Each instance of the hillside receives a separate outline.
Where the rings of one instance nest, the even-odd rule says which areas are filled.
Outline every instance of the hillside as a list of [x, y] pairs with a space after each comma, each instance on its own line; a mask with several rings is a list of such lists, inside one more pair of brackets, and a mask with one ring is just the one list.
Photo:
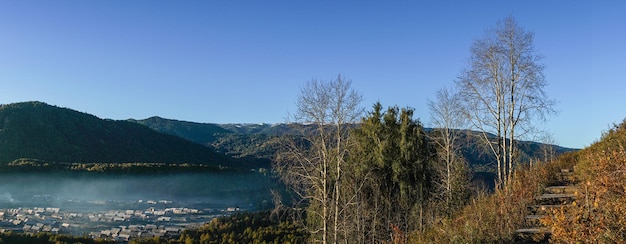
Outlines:
[[[487, 148], [483, 148], [480, 139], [481, 135], [475, 131], [469, 131], [465, 130], [458, 139], [461, 143], [461, 150], [464, 156], [472, 167], [478, 171], [490, 171], [486, 169], [495, 166], [491, 164], [490, 154]], [[553, 158], [564, 153], [579, 150], [577, 149], [567, 148], [556, 145], [542, 143], [531, 141], [516, 141], [516, 146], [519, 151], [517, 152], [521, 162], [529, 162], [529, 160], [540, 160], [549, 161], [549, 158]]]
[[139, 123], [157, 131], [163, 133], [177, 136], [202, 145], [210, 147], [221, 153], [238, 158], [246, 159], [246, 161], [255, 161], [259, 166], [268, 167], [271, 159], [275, 154], [278, 141], [278, 136], [290, 132], [289, 126], [282, 124], [273, 125], [269, 124], [220, 124], [201, 123], [182, 121], [157, 117], [140, 120], [128, 120], [131, 122]]
[[208, 124], [174, 120], [166, 119], [155, 116], [144, 120], [135, 120], [131, 119], [128, 121], [138, 123], [160, 132], [177, 136], [202, 145], [209, 145], [224, 134], [232, 134], [233, 132], [214, 124]]
[[263, 123], [259, 124], [243, 123], [245, 124], [237, 123], [232, 123], [228, 124], [219, 124], [219, 126], [230, 131], [236, 132], [236, 133], [249, 135], [254, 134], [264, 134], [268, 135], [277, 136], [288, 134], [293, 134], [294, 132], [293, 128], [289, 124], [281, 123], [277, 124], [273, 124]]
[[279, 146], [279, 137], [285, 135], [295, 135], [301, 133], [302, 130], [310, 130], [314, 127], [312, 125], [290, 124], [281, 123], [275, 124], [263, 123], [259, 124], [245, 123], [216, 124], [206, 123], [200, 123], [168, 119], [157, 117], [152, 117], [147, 119], [139, 120], [131, 119], [127, 121], [138, 123], [163, 133], [178, 136], [193, 142], [210, 147], [221, 153], [243, 160], [258, 167], [270, 167], [271, 161], [275, 155]]
[[599, 140], [588, 147], [566, 157], [560, 157], [561, 161], [574, 165], [576, 179], [579, 183], [577, 188], [581, 190], [571, 206], [554, 211], [546, 223], [552, 231], [551, 242], [570, 243], [626, 243], [626, 119], [603, 134]]
[[126, 121], [117, 121], [100, 119], [95, 116], [65, 108], [58, 107], [39, 102], [25, 102], [0, 106], [0, 164], [6, 164], [20, 158], [28, 158], [42, 160], [47, 162], [84, 163], [95, 163], [99, 162], [114, 163], [137, 162], [160, 163], [184, 163], [231, 166], [236, 166], [238, 161], [205, 147], [178, 137], [157, 132], [139, 124]]
[[[547, 232], [539, 232], [536, 241], [521, 239], [519, 243], [626, 243], [626, 120], [602, 134], [601, 138], [588, 147], [574, 152], [565, 153], [553, 160], [539, 163], [531, 168], [522, 168], [516, 172], [512, 183], [501, 190], [497, 190], [492, 194], [479, 196], [471, 201], [464, 209], [452, 216], [440, 220], [423, 234], [416, 236], [416, 243], [428, 242], [439, 243], [513, 243], [517, 237], [515, 231], [530, 225], [537, 226], [544, 225]], [[571, 194], [565, 197], [558, 194], [546, 194], [545, 187], [555, 184], [570, 184], [560, 192]], [[574, 177], [566, 180], [557, 175], [572, 172]], [[544, 200], [555, 196], [548, 205], [537, 202], [542, 196]], [[548, 240], [543, 239], [545, 234]]]
[[[175, 135], [200, 144], [212, 147], [218, 151], [235, 157], [252, 159], [271, 160], [275, 154], [278, 147], [278, 137], [282, 135], [297, 134], [305, 125], [301, 125], [295, 129], [293, 124], [239, 124], [235, 123], [229, 124], [219, 124], [197, 123], [153, 117], [142, 120], [130, 120], [149, 127], [163, 133]], [[463, 131], [460, 141], [462, 141], [462, 153], [475, 172], [485, 172], [481, 177], [495, 177], [489, 173], [495, 171], [487, 153], [481, 148], [477, 132], [469, 131]], [[520, 160], [526, 162], [530, 159], [545, 159], [550, 153], [554, 156], [576, 150], [568, 148], [529, 141], [518, 141]], [[486, 181], [492, 182], [494, 180], [486, 179]], [[425, 129], [431, 132], [432, 129]]]

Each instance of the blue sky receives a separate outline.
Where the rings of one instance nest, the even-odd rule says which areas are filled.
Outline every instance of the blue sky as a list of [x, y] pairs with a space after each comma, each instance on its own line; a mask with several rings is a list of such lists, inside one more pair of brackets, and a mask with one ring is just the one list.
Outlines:
[[112, 119], [141, 119], [153, 116], [208, 123], [236, 123], [283, 122], [288, 113], [295, 111], [294, 103], [301, 86], [309, 79], [330, 80], [340, 74], [352, 80], [354, 88], [364, 93], [366, 109], [378, 100], [385, 106], [395, 105], [415, 107], [415, 115], [427, 125], [429, 120], [427, 103], [439, 88], [450, 87], [469, 57], [469, 46], [499, 21], [512, 14], [523, 28], [535, 32], [535, 46], [544, 59], [548, 96], [558, 101], [556, 109], [561, 112], [542, 127], [553, 135], [558, 144], [570, 147], [584, 147], [598, 139], [603, 131], [626, 117], [626, 13], [626, 3], [621, 1], [225, 1], [4, 1], [0, 2], [0, 104], [36, 100]]

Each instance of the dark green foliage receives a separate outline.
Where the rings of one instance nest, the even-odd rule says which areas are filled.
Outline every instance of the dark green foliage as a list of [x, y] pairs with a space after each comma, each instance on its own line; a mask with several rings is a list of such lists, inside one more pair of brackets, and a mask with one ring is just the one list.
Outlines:
[[100, 239], [94, 239], [87, 237], [81, 237], [66, 235], [60, 235], [48, 233], [43, 232], [35, 234], [28, 234], [20, 233], [9, 232], [5, 233], [0, 233], [0, 243], [15, 244], [71, 244], [75, 243], [88, 244], [113, 244], [117, 242]]
[[[270, 167], [271, 162], [275, 157], [278, 150], [281, 146], [281, 140], [285, 137], [289, 137], [293, 139], [302, 134], [309, 135], [316, 132], [315, 125], [291, 124], [278, 124], [274, 125], [266, 124], [226, 124], [221, 126], [236, 131], [236, 133], [224, 134], [220, 134], [210, 145], [219, 152], [222, 152], [230, 156], [246, 160], [255, 160], [261, 166]], [[346, 125], [347, 128], [352, 128], [356, 125]]]
[[34, 172], [83, 172], [109, 174], [129, 174], [133, 175], [146, 174], [169, 174], [182, 173], [213, 172], [249, 172], [249, 169], [230, 168], [201, 164], [190, 164], [186, 163], [180, 164], [152, 163], [57, 163], [51, 163], [41, 160], [20, 158], [6, 165], [0, 165], [0, 174], [5, 173]]
[[290, 214], [284, 212], [280, 214], [282, 218], [275, 216], [273, 218], [270, 212], [247, 213], [238, 213], [231, 216], [226, 216], [215, 219], [199, 228], [186, 230], [183, 233], [178, 239], [167, 239], [155, 238], [130, 241], [132, 243], [140, 244], [159, 243], [181, 244], [184, 243], [305, 243], [308, 237], [302, 227], [287, 218]]
[[222, 154], [214, 152], [210, 149], [174, 136], [159, 133], [139, 124], [126, 121], [103, 120], [91, 115], [38, 102], [26, 102], [0, 106], [0, 164], [6, 164], [20, 158], [40, 159], [49, 162], [83, 163], [87, 162], [102, 163], [148, 162], [153, 163], [184, 163], [231, 166], [237, 166], [237, 161]]
[[[491, 165], [493, 160], [488, 153], [487, 148], [484, 148], [478, 140], [480, 135], [475, 131], [464, 130], [458, 133], [459, 137], [458, 139], [463, 156], [471, 167], [477, 171], [481, 172], [495, 172], [495, 168]], [[577, 149], [567, 148], [556, 145], [552, 145], [529, 141], [516, 141], [517, 151], [520, 162], [528, 162], [529, 159], [541, 159], [545, 158], [542, 154], [543, 147], [547, 147], [554, 152], [556, 157], [564, 153], [579, 150]]]
[[357, 192], [354, 211], [354, 223], [360, 233], [354, 233], [355, 237], [364, 238], [359, 242], [375, 242], [386, 241], [395, 229], [405, 233], [418, 228], [422, 225], [421, 213], [424, 209], [430, 195], [432, 176], [430, 163], [433, 153], [429, 145], [424, 129], [419, 121], [412, 118], [413, 110], [408, 108], [389, 107], [386, 112], [382, 112], [382, 106], [378, 102], [371, 113], [362, 120], [361, 126], [353, 131], [353, 137], [356, 147], [352, 152], [350, 162], [354, 173], [351, 184], [362, 185], [361, 189]]
[[[489, 149], [484, 147], [480, 141], [479, 132], [467, 130], [459, 132], [457, 142], [458, 140], [461, 153], [474, 175], [472, 180], [474, 185], [486, 185], [488, 190], [493, 190], [494, 185], [491, 176], [496, 173], [496, 166], [492, 156], [488, 152]], [[555, 157], [568, 152], [572, 152], [579, 149], [566, 148], [556, 145], [552, 145], [529, 141], [516, 141], [516, 155], [519, 159], [519, 162], [527, 163], [531, 160], [537, 161], [541, 161], [545, 159], [544, 150], [548, 149], [553, 152]]]

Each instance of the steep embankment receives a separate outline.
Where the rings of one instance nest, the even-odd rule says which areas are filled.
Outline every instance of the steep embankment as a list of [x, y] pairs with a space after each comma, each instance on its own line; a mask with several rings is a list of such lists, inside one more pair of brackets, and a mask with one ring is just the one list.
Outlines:
[[24, 102], [0, 106], [0, 164], [5, 164], [20, 158], [29, 158], [42, 160], [48, 162], [86, 163], [99, 162], [113, 163], [134, 162], [167, 163], [187, 163], [213, 165], [236, 166], [238, 161], [205, 147], [178, 137], [157, 132], [139, 124], [126, 121], [117, 121], [100, 119], [95, 116], [69, 109], [53, 106], [39, 102]]

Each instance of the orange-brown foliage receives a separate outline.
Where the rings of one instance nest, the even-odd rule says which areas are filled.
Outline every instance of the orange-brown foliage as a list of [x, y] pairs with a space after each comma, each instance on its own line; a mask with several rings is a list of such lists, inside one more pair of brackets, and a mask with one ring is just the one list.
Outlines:
[[603, 135], [602, 139], [591, 146], [577, 153], [576, 173], [581, 183], [579, 185], [580, 193], [575, 201], [569, 206], [554, 211], [552, 218], [548, 219], [545, 224], [551, 227], [552, 232], [551, 243], [626, 243], [626, 123], [624, 122], [620, 125], [615, 127]]
[[425, 232], [413, 233], [410, 239], [412, 243], [509, 243], [514, 240], [515, 230], [523, 225], [527, 212], [527, 208], [532, 202], [534, 198], [551, 180], [556, 178], [556, 174], [562, 168], [572, 168], [566, 161], [557, 161], [549, 163], [544, 163], [530, 169], [518, 169], [515, 173], [511, 183], [503, 189], [499, 189], [493, 194], [486, 194], [475, 198], [459, 213], [451, 218], [443, 218], [437, 219], [431, 228]]

